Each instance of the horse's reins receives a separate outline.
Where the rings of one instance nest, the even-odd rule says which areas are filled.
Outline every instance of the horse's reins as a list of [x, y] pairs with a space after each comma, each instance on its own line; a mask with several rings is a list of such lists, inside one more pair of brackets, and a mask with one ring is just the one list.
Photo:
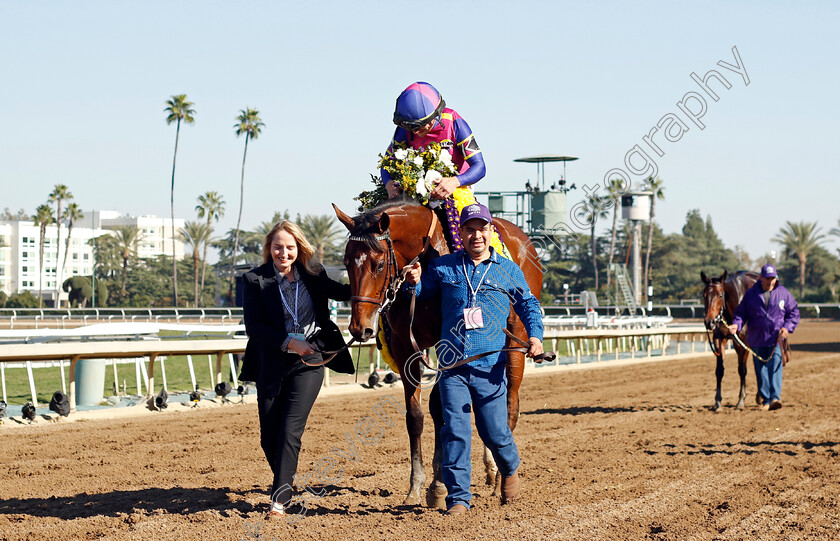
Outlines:
[[[438, 222], [437, 215], [432, 210], [432, 218], [423, 248], [401, 271], [397, 271], [397, 264], [396, 255], [390, 235], [390, 229], [374, 237], [375, 240], [385, 240], [388, 248], [388, 259], [385, 285], [377, 298], [360, 296], [352, 296], [350, 301], [373, 303], [378, 306], [375, 318], [390, 308], [404, 282], [408, 271], [425, 253], [429, 248], [434, 230]], [[301, 357], [303, 363], [314, 367], [321, 366], [329, 362], [339, 353], [345, 350], [357, 341], [353, 338], [341, 348], [334, 351], [323, 351], [313, 348], [316, 352], [330, 357], [315, 363], [307, 362]], [[357, 236], [350, 236], [349, 240], [363, 242], [365, 237]], [[411, 320], [413, 323], [414, 305], [414, 296], [412, 296], [411, 309]]]
[[[733, 333], [730, 333], [735, 341], [742, 347], [756, 358], [761, 362], [766, 363], [770, 361], [759, 355], [742, 340], [737, 332]], [[713, 323], [715, 323], [718, 325], [723, 324], [728, 332], [728, 324], [723, 316], [721, 312], [718, 316]], [[784, 339], [785, 344], [781, 347], [786, 348], [789, 347]], [[780, 339], [779, 342], [783, 342]]]
[[[456, 362], [450, 365], [436, 369], [429, 365], [427, 361], [425, 352], [420, 349], [413, 332], [413, 328], [416, 300], [416, 293], [412, 291], [410, 304], [409, 335], [410, 342], [414, 350], [414, 355], [418, 355], [421, 362], [426, 368], [435, 372], [452, 369], [462, 365], [487, 356], [502, 352], [516, 352], [527, 353], [530, 349], [530, 344], [517, 337], [507, 329], [503, 329], [504, 333], [514, 341], [522, 346], [521, 348], [504, 348], [497, 350], [474, 355]], [[555, 352], [545, 352], [533, 357], [536, 362], [549, 361], [553, 361], [556, 357]], [[408, 268], [412, 266], [418, 260], [420, 256], [418, 256], [403, 269], [401, 285], [405, 278]], [[433, 211], [433, 218], [432, 226], [435, 226], [436, 216]]]
[[[729, 333], [728, 327], [729, 325], [723, 314], [723, 304], [718, 314], [711, 322], [712, 327], [723, 325], [727, 332], [724, 336], [725, 339], [730, 334], [737, 343], [761, 362], [766, 363], [770, 361], [759, 355], [744, 342], [740, 337], [738, 332], [734, 333]], [[717, 356], [721, 355], [714, 346], [712, 340], [709, 327], [706, 331], [708, 341], [713, 352]], [[786, 351], [789, 351], [789, 345], [786, 339], [780, 339], [776, 341], [781, 344], [784, 358]], [[719, 295], [723, 301], [725, 292]]]
[[[459, 360], [452, 364], [435, 368], [431, 366], [427, 363], [425, 353], [418, 350], [414, 342], [415, 354], [419, 353], [419, 357], [422, 363], [426, 368], [435, 372], [439, 372], [453, 369], [484, 357], [498, 353], [505, 352], [514, 352], [527, 353], [530, 349], [530, 344], [522, 340], [507, 329], [502, 330], [509, 338], [524, 347], [508, 347], [478, 354]], [[536, 355], [532, 358], [537, 362], [541, 362], [546, 361], [550, 362], [556, 359], [556, 352], [548, 351], [541, 354]]]

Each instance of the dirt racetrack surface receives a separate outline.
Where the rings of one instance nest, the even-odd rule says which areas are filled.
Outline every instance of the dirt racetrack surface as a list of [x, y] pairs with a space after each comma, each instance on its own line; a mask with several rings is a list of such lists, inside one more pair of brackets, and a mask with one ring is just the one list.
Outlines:
[[[751, 363], [748, 374], [748, 408], [736, 411], [738, 380], [734, 354], [729, 352], [722, 412], [711, 412], [714, 395], [714, 360], [711, 355], [695, 359], [557, 372], [527, 376], [523, 384], [521, 415], [515, 436], [521, 454], [522, 498], [504, 507], [483, 483], [480, 449], [474, 435], [473, 458], [473, 508], [467, 516], [456, 518], [426, 507], [402, 505], [409, 477], [408, 444], [402, 417], [391, 403], [382, 400], [380, 416], [373, 410], [384, 396], [403, 403], [400, 387], [318, 398], [305, 434], [298, 473], [327, 481], [309, 487], [323, 497], [310, 497], [306, 515], [293, 523], [264, 521], [271, 473], [260, 449], [256, 406], [250, 404], [110, 421], [84, 421], [15, 428], [0, 427], [0, 539], [366, 539], [837, 539], [840, 531], [840, 417], [837, 406], [840, 377], [840, 323], [805, 321], [793, 336], [793, 360], [785, 371], [782, 410], [767, 412], [753, 405], [756, 386]], [[427, 413], [423, 457], [431, 478], [431, 420]]]

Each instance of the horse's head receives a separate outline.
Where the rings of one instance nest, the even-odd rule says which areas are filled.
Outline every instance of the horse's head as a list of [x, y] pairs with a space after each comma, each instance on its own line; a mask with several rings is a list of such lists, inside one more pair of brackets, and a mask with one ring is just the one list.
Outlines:
[[723, 313], [725, 306], [725, 282], [728, 274], [725, 270], [722, 275], [716, 278], [709, 278], [705, 273], [701, 271], [701, 278], [705, 285], [702, 295], [704, 304], [705, 311], [704, 324], [708, 330], [713, 330], [723, 318]]
[[374, 336], [379, 312], [385, 302], [389, 283], [395, 272], [394, 252], [391, 247], [389, 226], [390, 219], [387, 213], [369, 213], [353, 219], [333, 205], [334, 209], [339, 220], [350, 232], [350, 239], [345, 250], [344, 263], [347, 269], [351, 288], [351, 316], [349, 331], [356, 340], [366, 341]]

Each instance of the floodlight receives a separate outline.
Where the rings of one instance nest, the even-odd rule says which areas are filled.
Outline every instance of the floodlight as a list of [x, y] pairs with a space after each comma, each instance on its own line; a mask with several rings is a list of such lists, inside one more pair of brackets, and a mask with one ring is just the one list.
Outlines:
[[68, 396], [60, 391], [54, 392], [54, 394], [49, 404], [49, 409], [59, 414], [60, 416], [67, 417], [70, 412], [70, 404]]
[[34, 421], [36, 414], [36, 410], [31, 402], [27, 402], [22, 409], [22, 416], [31, 422]]
[[160, 410], [166, 409], [168, 406], [167, 402], [168, 400], [168, 394], [166, 390], [162, 389], [160, 393], [155, 398], [155, 406]]
[[383, 381], [387, 384], [391, 384], [396, 383], [400, 379], [398, 375], [390, 370], [384, 377]]
[[373, 388], [377, 386], [379, 382], [379, 376], [378, 372], [374, 371], [369, 375], [368, 382], [369, 388]]
[[229, 382], [225, 381], [225, 382], [220, 383], [215, 386], [215, 391], [217, 396], [222, 398], [223, 401], [227, 401], [226, 396], [232, 391], [232, 387]]

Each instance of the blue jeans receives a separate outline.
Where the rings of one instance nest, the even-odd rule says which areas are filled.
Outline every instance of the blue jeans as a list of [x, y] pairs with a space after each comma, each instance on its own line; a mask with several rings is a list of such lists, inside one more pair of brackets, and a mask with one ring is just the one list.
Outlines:
[[491, 452], [502, 475], [508, 477], [516, 471], [520, 462], [517, 448], [507, 421], [507, 410], [506, 367], [503, 361], [489, 367], [475, 367], [468, 364], [443, 372], [438, 384], [440, 392], [444, 425], [441, 429], [442, 448], [443, 452], [441, 477], [448, 491], [446, 499], [447, 509], [459, 503], [469, 508], [472, 495], [470, 491], [471, 479], [471, 439], [472, 431], [470, 415], [474, 405], [475, 423], [480, 437]]
[[779, 345], [774, 346], [754, 347], [753, 349], [755, 353], [768, 361], [765, 363], [754, 357], [754, 364], [759, 394], [764, 404], [768, 404], [774, 400], [779, 400], [782, 388], [782, 384], [783, 370], [781, 349]]

